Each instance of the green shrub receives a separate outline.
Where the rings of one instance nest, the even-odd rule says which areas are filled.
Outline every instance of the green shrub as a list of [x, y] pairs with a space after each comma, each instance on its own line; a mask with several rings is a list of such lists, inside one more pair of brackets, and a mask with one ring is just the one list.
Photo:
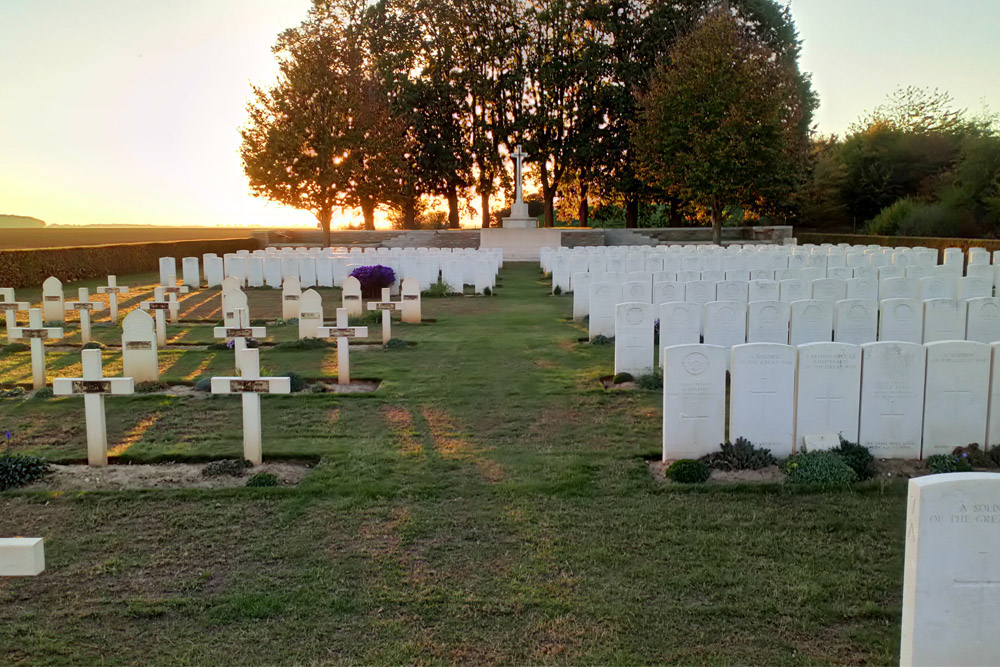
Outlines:
[[309, 393], [326, 393], [328, 390], [327, 386], [321, 382], [317, 382], [309, 387]]
[[557, 296], [562, 294], [562, 290], [561, 286], [557, 285], [553, 288], [552, 293]]
[[278, 486], [278, 480], [277, 476], [271, 473], [263, 472], [259, 472], [248, 479], [246, 486], [249, 487], [274, 487]]
[[841, 456], [830, 451], [813, 451], [794, 455], [788, 458], [785, 463], [785, 470], [790, 482], [801, 484], [819, 484], [831, 486], [843, 486], [851, 484], [857, 480], [857, 475]]
[[263, 319], [253, 319], [250, 323], [250, 327], [262, 327], [267, 325], [267, 321]]
[[951, 453], [956, 459], [963, 458], [974, 468], [993, 468], [1000, 467], [1000, 463], [991, 455], [995, 453], [1000, 456], [1000, 446], [995, 446], [989, 453], [981, 449], [979, 444], [974, 443], [964, 447], [958, 447]]
[[37, 399], [48, 399], [53, 397], [54, 395], [53, 389], [50, 387], [43, 387], [35, 392], [32, 398]]
[[871, 479], [877, 475], [874, 456], [870, 452], [868, 448], [856, 443], [852, 443], [841, 437], [839, 446], [830, 450], [831, 452], [840, 456], [844, 461], [855, 473], [859, 481]]
[[297, 393], [302, 391], [306, 388], [306, 383], [303, 377], [296, 372], [290, 371], [279, 375], [279, 377], [286, 376], [290, 379], [290, 388], [292, 393]]
[[972, 471], [972, 466], [965, 455], [960, 456], [956, 456], [952, 454], [938, 454], [927, 457], [926, 464], [928, 471], [932, 474], [939, 474], [961, 472], [968, 472]]
[[720, 445], [720, 451], [706, 456], [699, 459], [712, 468], [725, 471], [742, 470], [758, 470], [776, 464], [777, 460], [771, 454], [769, 449], [756, 447], [743, 437], [737, 439], [735, 443], [726, 442]]
[[13, 386], [9, 388], [0, 387], [0, 398], [13, 398], [23, 396], [25, 393], [25, 389], [21, 387], [17, 386]]
[[167, 383], [159, 381], [145, 381], [136, 384], [134, 388], [135, 393], [140, 394], [156, 393], [167, 390], [169, 386]]
[[278, 317], [280, 318], [276, 318], [275, 323], [276, 326], [282, 326], [286, 324], [286, 321], [282, 318]]
[[195, 390], [200, 392], [211, 393], [211, 378], [208, 377], [198, 380], [194, 387]]
[[599, 346], [605, 346], [613, 344], [613, 339], [603, 335], [598, 334], [591, 339], [589, 344]]
[[45, 460], [35, 456], [20, 454], [5, 453], [0, 455], [0, 491], [26, 486], [50, 473], [51, 469]]
[[202, 470], [202, 475], [208, 477], [228, 476], [239, 477], [243, 476], [246, 470], [254, 466], [250, 461], [243, 459], [225, 459], [227, 460], [214, 461], [207, 464]]
[[902, 222], [910, 216], [919, 204], [911, 198], [902, 198], [882, 210], [877, 216], [867, 223], [865, 230], [865, 234], [891, 236], [896, 235]]
[[367, 311], [359, 317], [351, 318], [357, 326], [372, 326], [381, 324], [382, 319], [382, 315], [381, 311]]
[[397, 338], [392, 338], [383, 345], [384, 349], [403, 349], [409, 346], [404, 340]]
[[445, 283], [439, 281], [426, 290], [422, 291], [422, 297], [435, 298], [440, 298], [449, 296], [451, 293], [450, 287]]
[[286, 320], [286, 324], [292, 326], [297, 326], [299, 323], [299, 318], [297, 317], [293, 317]]
[[634, 377], [628, 373], [622, 372], [614, 375], [612, 380], [613, 384], [620, 384], [634, 381]]
[[708, 466], [701, 461], [689, 459], [683, 459], [675, 462], [668, 467], [664, 474], [668, 478], [676, 482], [686, 484], [698, 484], [706, 482], [709, 479], [711, 472]]
[[95, 341], [90, 341], [82, 346], [82, 349], [87, 350], [95, 349], [102, 350], [106, 349], [104, 345], [99, 342]]
[[313, 350], [331, 347], [332, 343], [324, 339], [307, 337], [301, 339], [279, 343], [273, 347], [276, 350]]
[[30, 351], [30, 345], [25, 343], [17, 342], [13, 342], [6, 345], [0, 350], [0, 354], [6, 355]]
[[663, 381], [662, 372], [660, 369], [656, 369], [653, 373], [640, 375], [636, 380], [636, 383], [639, 388], [645, 390], [658, 390], [663, 388]]
[[988, 455], [995, 465], [990, 467], [1000, 467], [1000, 445], [996, 445], [988, 451]]
[[897, 235], [904, 236], [952, 237], [961, 233], [961, 217], [959, 212], [942, 204], [921, 204], [901, 223], [897, 231]]
[[486, 296], [492, 296], [493, 294], [493, 290], [489, 287], [485, 287], [483, 291], [483, 295]]

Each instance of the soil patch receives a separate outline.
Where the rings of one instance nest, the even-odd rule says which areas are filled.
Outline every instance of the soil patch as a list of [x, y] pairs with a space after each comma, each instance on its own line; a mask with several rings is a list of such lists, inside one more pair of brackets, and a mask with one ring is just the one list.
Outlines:
[[598, 379], [604, 389], [621, 390], [629, 391], [630, 390], [635, 390], [639, 387], [635, 381], [630, 381], [618, 383], [614, 383], [613, 378], [615, 376], [604, 376]]
[[103, 468], [94, 468], [84, 465], [52, 465], [53, 473], [41, 480], [24, 488], [28, 490], [54, 491], [160, 489], [211, 489], [243, 487], [251, 476], [259, 472], [266, 472], [276, 475], [281, 486], [295, 486], [304, 478], [310, 466], [303, 463], [265, 463], [248, 469], [243, 476], [237, 477], [225, 475], [209, 477], [202, 475], [204, 464], [111, 465]]
[[[742, 470], [730, 471], [712, 470], [708, 484], [755, 483], [783, 483], [786, 479], [786, 474], [775, 464], [758, 470]], [[673, 461], [665, 462], [658, 460], [647, 461], [649, 471], [655, 482], [659, 484], [675, 484], [672, 480], [666, 478], [664, 473]]]
[[[376, 391], [380, 385], [380, 381], [362, 380], [352, 380], [349, 385], [342, 385], [332, 382], [322, 382], [310, 383], [304, 393], [312, 391], [320, 393], [348, 394], [369, 393]], [[314, 388], [322, 386], [322, 390]]]

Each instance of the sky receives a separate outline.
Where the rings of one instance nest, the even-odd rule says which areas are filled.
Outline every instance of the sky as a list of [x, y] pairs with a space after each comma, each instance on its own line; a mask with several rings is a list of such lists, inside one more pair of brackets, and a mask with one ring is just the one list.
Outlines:
[[[0, 213], [36, 216], [51, 224], [136, 224], [316, 226], [311, 214], [271, 204], [251, 196], [238, 156], [240, 125], [244, 123], [251, 84], [272, 81], [276, 69], [270, 49], [279, 31], [298, 24], [306, 14], [310, 0], [0, 0]], [[815, 119], [821, 133], [841, 133], [865, 111], [874, 108], [899, 86], [915, 85], [951, 92], [958, 107], [1000, 109], [1000, 41], [994, 37], [1000, 21], [1000, 0], [790, 0], [790, 6], [803, 43], [801, 69], [811, 73], [821, 104]]]

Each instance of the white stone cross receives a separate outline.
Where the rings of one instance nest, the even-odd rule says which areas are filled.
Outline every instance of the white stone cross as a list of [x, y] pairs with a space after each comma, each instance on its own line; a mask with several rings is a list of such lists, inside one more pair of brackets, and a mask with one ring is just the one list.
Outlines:
[[117, 276], [113, 275], [107, 276], [108, 286], [97, 286], [97, 294], [107, 294], [109, 298], [109, 319], [112, 325], [117, 325], [118, 321], [118, 294], [129, 294], [129, 286], [119, 286], [117, 283]]
[[58, 395], [84, 394], [85, 414], [87, 431], [88, 464], [92, 467], [102, 467], [108, 465], [107, 454], [108, 446], [104, 398], [106, 394], [125, 395], [134, 394], [134, 381], [132, 377], [116, 378], [105, 378], [103, 375], [101, 350], [82, 350], [83, 378], [54, 378], [53, 383], [53, 394]]
[[71, 311], [75, 310], [79, 312], [80, 320], [81, 343], [85, 344], [91, 341], [91, 320], [90, 315], [91, 311], [104, 310], [104, 305], [101, 301], [91, 301], [88, 288], [79, 288], [78, 295], [79, 300], [74, 302], [66, 302], [65, 307], [66, 311]]
[[240, 353], [241, 377], [214, 377], [211, 381], [211, 390], [213, 394], [231, 394], [238, 393], [242, 395], [244, 458], [256, 465], [262, 464], [262, 434], [260, 400], [260, 394], [290, 394], [290, 379], [286, 377], [260, 377], [259, 348], [243, 349]]
[[168, 310], [171, 323], [177, 324], [179, 320], [179, 309], [178, 294], [188, 294], [190, 288], [186, 285], [163, 286], [163, 292], [171, 303], [171, 308]]
[[320, 327], [317, 333], [320, 338], [337, 338], [338, 372], [338, 385], [350, 385], [349, 346], [349, 339], [354, 338], [364, 338], [368, 336], [368, 327], [349, 327], [347, 308], [337, 308], [336, 327]]
[[214, 327], [214, 337], [233, 341], [233, 346], [235, 353], [236, 369], [241, 371], [241, 352], [246, 349], [246, 338], [262, 338], [266, 336], [266, 327], [250, 327], [249, 322], [249, 310], [244, 308], [238, 308], [233, 310], [233, 319], [235, 319], [235, 326]]
[[382, 311], [382, 342], [384, 346], [391, 338], [391, 313], [394, 311], [401, 311], [402, 307], [402, 302], [395, 302], [391, 301], [390, 288], [382, 288], [381, 301], [370, 302], [366, 305], [369, 311]]
[[27, 311], [31, 305], [27, 302], [18, 302], [16, 300], [13, 288], [0, 288], [0, 310], [5, 310], [5, 319], [8, 341], [10, 342], [11, 329], [17, 325], [16, 316], [17, 311]]
[[177, 301], [167, 300], [163, 287], [156, 287], [154, 290], [154, 299], [140, 303], [141, 310], [153, 311], [155, 319], [157, 340], [158, 346], [164, 346], [166, 343], [166, 320], [165, 311], [169, 311]]
[[10, 329], [9, 337], [14, 340], [23, 339], [30, 339], [33, 380], [33, 386], [35, 390], [43, 388], [46, 384], [45, 361], [45, 350], [43, 342], [46, 339], [63, 339], [63, 329], [56, 327], [44, 328], [42, 318], [42, 309], [32, 307], [29, 311], [29, 326], [25, 328], [17, 327]]
[[523, 203], [522, 192], [523, 170], [523, 161], [529, 156], [522, 151], [522, 146], [517, 144], [516, 151], [510, 155], [515, 162], [515, 203], [519, 204]]

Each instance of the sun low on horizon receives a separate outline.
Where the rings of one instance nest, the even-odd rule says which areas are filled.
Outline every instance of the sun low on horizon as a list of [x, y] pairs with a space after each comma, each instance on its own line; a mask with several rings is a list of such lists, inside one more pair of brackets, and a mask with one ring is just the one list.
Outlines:
[[[158, 3], [121, 0], [4, 0], [0, 5], [0, 79], [4, 95], [0, 108], [0, 214], [32, 216], [52, 225], [139, 225], [317, 227], [313, 215], [252, 197], [239, 157], [240, 128], [246, 121], [251, 85], [271, 82], [277, 71], [271, 49], [279, 32], [302, 22], [311, 0], [174, 0]], [[1000, 106], [1000, 79], [991, 65], [1000, 59], [1000, 48], [989, 33], [1000, 17], [999, 5], [989, 0], [958, 0], [945, 7], [931, 0], [887, 1], [875, 7], [864, 1], [791, 0], [790, 6], [803, 42], [803, 69], [810, 71], [821, 100], [816, 127], [822, 133], [840, 132], [899, 85], [915, 85], [948, 90], [962, 107]], [[360, 211], [335, 214], [333, 227], [359, 223]], [[476, 217], [465, 214], [463, 225], [476, 225]], [[376, 225], [383, 228], [389, 223], [380, 215]]]

